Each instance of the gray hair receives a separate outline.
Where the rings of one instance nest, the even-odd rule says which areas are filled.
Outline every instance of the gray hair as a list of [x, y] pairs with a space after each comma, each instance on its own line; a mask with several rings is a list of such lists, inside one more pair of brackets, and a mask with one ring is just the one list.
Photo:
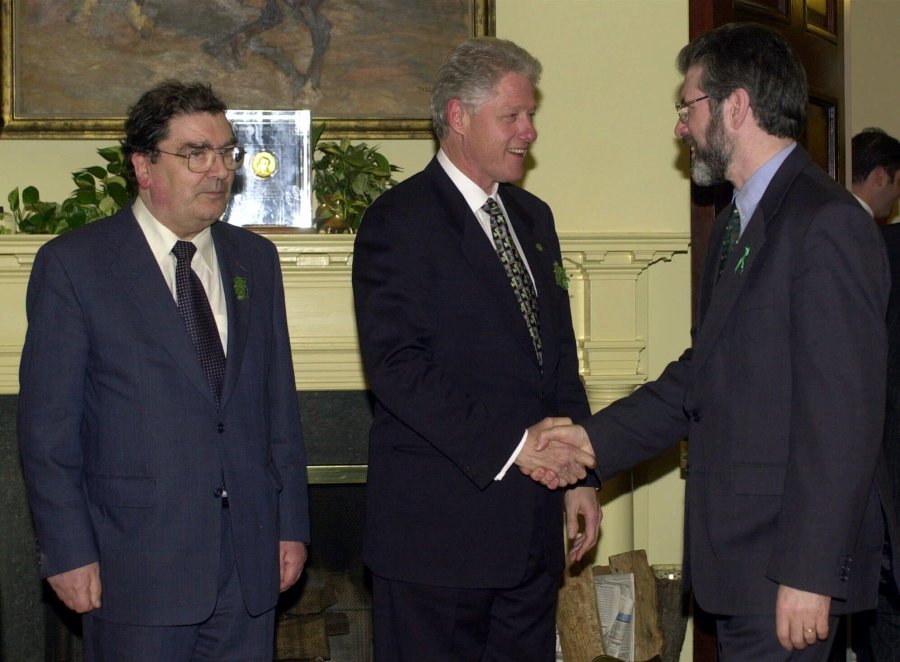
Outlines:
[[511, 41], [490, 37], [477, 37], [462, 43], [453, 50], [439, 70], [432, 92], [431, 105], [434, 133], [440, 141], [449, 135], [449, 123], [447, 115], [447, 103], [453, 99], [458, 99], [468, 111], [472, 111], [495, 95], [495, 89], [500, 80], [508, 73], [517, 73], [527, 78], [535, 86], [539, 82], [542, 71], [541, 63], [526, 51]]

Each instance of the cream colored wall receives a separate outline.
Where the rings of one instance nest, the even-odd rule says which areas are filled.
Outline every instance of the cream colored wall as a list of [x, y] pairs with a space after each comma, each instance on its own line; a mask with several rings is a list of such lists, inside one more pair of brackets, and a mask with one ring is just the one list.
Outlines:
[[849, 109], [849, 137], [866, 127], [877, 126], [896, 137], [900, 137], [900, 87], [893, 76], [894, 68], [900, 64], [900, 0], [848, 0], [849, 32], [847, 54], [847, 105]]
[[[845, 52], [847, 87], [846, 91], [848, 160], [851, 156], [849, 141], [851, 137], [866, 127], [880, 127], [894, 137], [900, 138], [900, 86], [893, 77], [893, 69], [900, 61], [900, 41], [897, 34], [900, 29], [900, 0], [846, 0], [848, 31], [848, 37]], [[898, 208], [895, 204], [893, 223], [898, 222]], [[848, 166], [847, 176], [849, 182], [850, 170]]]

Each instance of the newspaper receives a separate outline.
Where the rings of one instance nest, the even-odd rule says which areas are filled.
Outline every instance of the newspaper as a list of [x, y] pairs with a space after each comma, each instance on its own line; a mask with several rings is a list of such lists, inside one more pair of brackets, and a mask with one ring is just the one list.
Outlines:
[[634, 624], [633, 626], [635, 598], [634, 575], [630, 573], [624, 574], [596, 574], [594, 578], [595, 592], [606, 654], [627, 662], [634, 662]]

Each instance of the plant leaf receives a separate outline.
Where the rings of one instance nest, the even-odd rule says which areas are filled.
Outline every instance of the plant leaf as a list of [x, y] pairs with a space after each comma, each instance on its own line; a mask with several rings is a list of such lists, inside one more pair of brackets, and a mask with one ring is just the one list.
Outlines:
[[39, 201], [40, 197], [39, 192], [37, 188], [33, 186], [29, 186], [22, 190], [22, 201], [25, 206], [33, 205]]

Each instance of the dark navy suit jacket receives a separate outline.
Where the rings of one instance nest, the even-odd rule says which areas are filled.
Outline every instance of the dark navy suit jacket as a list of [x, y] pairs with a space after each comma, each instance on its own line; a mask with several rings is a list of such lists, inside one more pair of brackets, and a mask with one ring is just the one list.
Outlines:
[[886, 351], [885, 316], [889, 283], [887, 259], [878, 229], [853, 196], [820, 170], [798, 146], [778, 169], [716, 284], [720, 247], [729, 211], [719, 215], [711, 235], [701, 285], [693, 347], [666, 368], [661, 377], [592, 417], [586, 424], [604, 477], [629, 467], [688, 436], [685, 566], [698, 603], [709, 613], [726, 614], [774, 614], [778, 584], [833, 597], [832, 613], [846, 613], [875, 605], [881, 558], [881, 516], [873, 482], [882, 431]]
[[[44, 577], [99, 561], [103, 593], [98, 618], [150, 626], [200, 622], [212, 613], [216, 600], [223, 509], [214, 493], [224, 480], [229, 493], [235, 552], [246, 606], [255, 615], [276, 605], [279, 585], [278, 540], [309, 541], [306, 465], [285, 315], [282, 280], [275, 248], [270, 242], [245, 230], [218, 222], [211, 227], [227, 303], [228, 347], [221, 406], [217, 408], [178, 308], [130, 208], [48, 242], [37, 254], [27, 294], [28, 330], [21, 362], [18, 425], [21, 452]], [[236, 277], [246, 283], [246, 297], [237, 298]]]
[[892, 285], [887, 318], [889, 348], [887, 366], [887, 384], [885, 426], [883, 444], [883, 458], [879, 463], [876, 475], [879, 492], [884, 508], [885, 521], [892, 552], [892, 568], [895, 585], [900, 588], [900, 225], [893, 224], [882, 227], [891, 269]]
[[521, 583], [535, 526], [553, 572], [563, 570], [562, 493], [550, 491], [522, 475], [514, 465], [502, 481], [494, 480], [529, 426], [552, 414], [581, 419], [590, 413], [580, 378], [568, 296], [553, 274], [563, 263], [550, 209], [545, 203], [515, 186], [501, 185], [499, 193], [534, 277], [538, 295], [543, 356], [542, 372], [512, 288], [494, 249], [465, 200], [436, 159], [426, 169], [382, 195], [367, 211], [354, 246], [353, 281], [359, 336], [366, 372], [376, 403], [370, 435], [364, 558], [374, 572], [389, 579], [463, 588], [504, 588]]

